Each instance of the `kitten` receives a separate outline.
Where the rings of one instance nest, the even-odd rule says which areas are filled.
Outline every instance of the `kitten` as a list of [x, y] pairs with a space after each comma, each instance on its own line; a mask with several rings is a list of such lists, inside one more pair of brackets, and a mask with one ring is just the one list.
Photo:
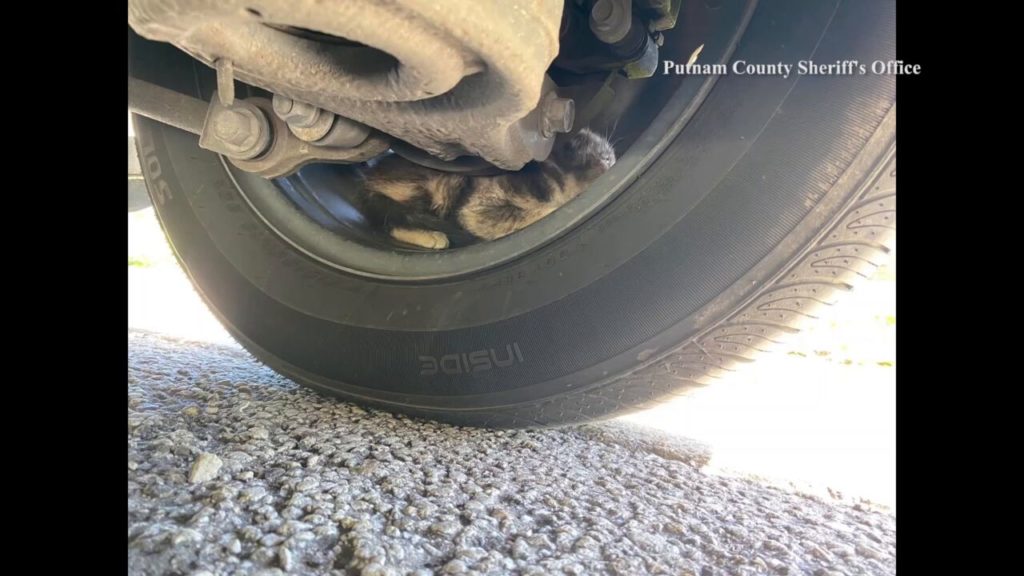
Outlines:
[[467, 243], [477, 239], [492, 240], [506, 236], [539, 220], [574, 198], [616, 162], [614, 147], [603, 137], [586, 128], [573, 135], [559, 136], [547, 161], [528, 163], [522, 170], [494, 176], [466, 176], [426, 168], [394, 155], [385, 158], [365, 174], [365, 189], [369, 215], [396, 240], [429, 249], [445, 249], [451, 244]]

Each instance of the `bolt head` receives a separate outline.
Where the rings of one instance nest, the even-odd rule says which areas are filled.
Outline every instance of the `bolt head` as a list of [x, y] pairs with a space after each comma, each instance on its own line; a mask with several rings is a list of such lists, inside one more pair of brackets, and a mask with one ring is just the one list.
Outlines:
[[273, 99], [273, 106], [275, 114], [290, 126], [297, 128], [309, 128], [315, 126], [320, 121], [323, 111], [315, 106], [304, 102], [298, 101], [279, 95], [275, 95]]
[[226, 110], [214, 117], [214, 132], [217, 137], [225, 141], [235, 144], [239, 144], [245, 139], [247, 130], [250, 124], [249, 120], [242, 112], [234, 110]]
[[294, 107], [294, 100], [285, 96], [278, 94], [274, 94], [272, 102], [274, 111], [280, 118], [292, 111]]
[[615, 8], [614, 3], [609, 0], [598, 0], [593, 6], [591, 14], [593, 20], [599, 24], [606, 24], [612, 18]]
[[267, 117], [267, 113], [252, 103], [241, 101], [230, 107], [224, 107], [215, 100], [211, 103], [199, 143], [202, 148], [237, 158], [252, 158], [263, 152], [271, 142], [272, 130]]
[[614, 43], [624, 39], [630, 27], [632, 16], [628, 9], [628, 2], [624, 3], [616, 0], [598, 0], [593, 6], [590, 13], [590, 20], [589, 24], [592, 31], [598, 39], [605, 43]]
[[255, 146], [262, 136], [263, 128], [262, 124], [254, 111], [244, 107], [238, 107], [223, 110], [214, 117], [213, 133], [229, 147], [240, 152], [248, 150]]

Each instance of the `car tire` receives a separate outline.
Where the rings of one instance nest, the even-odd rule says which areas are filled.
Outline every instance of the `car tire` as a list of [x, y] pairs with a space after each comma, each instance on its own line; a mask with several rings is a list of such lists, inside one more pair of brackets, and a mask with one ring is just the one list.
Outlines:
[[[465, 425], [511, 427], [558, 425], [595, 419], [642, 407], [716, 380], [766, 350], [883, 263], [895, 234], [895, 78], [881, 74], [758, 76], [728, 74], [719, 78], [705, 100], [670, 144], [622, 193], [567, 233], [513, 261], [453, 278], [406, 283], [348, 273], [308, 257], [279, 236], [245, 201], [220, 156], [198, 148], [196, 136], [140, 117], [135, 125], [143, 171], [157, 215], [178, 258], [207, 304], [235, 338], [259, 360], [304, 385], [359, 403]], [[766, 61], [770, 58], [873, 61], [893, 59], [895, 51], [895, 3], [816, 2], [811, 14], [791, 14], [785, 2], [764, 1], [753, 14], [732, 60]]]

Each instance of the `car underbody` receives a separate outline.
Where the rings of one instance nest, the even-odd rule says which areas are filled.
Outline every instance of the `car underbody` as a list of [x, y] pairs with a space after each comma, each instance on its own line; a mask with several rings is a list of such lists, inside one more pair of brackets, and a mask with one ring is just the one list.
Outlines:
[[[210, 103], [130, 77], [128, 102], [132, 111], [201, 135], [200, 146], [227, 156], [239, 168], [268, 177], [284, 176], [311, 162], [361, 162], [390, 149], [429, 167], [465, 173], [519, 169], [550, 154], [555, 134], [572, 130], [578, 104], [552, 79], [620, 74], [632, 79], [656, 74], [662, 32], [676, 26], [679, 0], [544, 0], [532, 2], [453, 0], [443, 3], [409, 0], [387, 3], [363, 0], [325, 4], [311, 0], [180, 0], [176, 1], [130, 0], [129, 25], [143, 37], [170, 43], [216, 70], [218, 91]], [[236, 80], [268, 94], [235, 95]], [[602, 85], [593, 81], [582, 95], [590, 101]]]

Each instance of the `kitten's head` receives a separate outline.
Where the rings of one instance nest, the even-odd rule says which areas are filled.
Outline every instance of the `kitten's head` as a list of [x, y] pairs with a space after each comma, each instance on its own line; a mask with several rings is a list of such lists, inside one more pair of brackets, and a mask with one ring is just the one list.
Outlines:
[[588, 181], [595, 179], [613, 166], [616, 160], [615, 150], [606, 138], [586, 128], [574, 134], [562, 136], [556, 142], [552, 154], [555, 161], [562, 169], [576, 174]]

